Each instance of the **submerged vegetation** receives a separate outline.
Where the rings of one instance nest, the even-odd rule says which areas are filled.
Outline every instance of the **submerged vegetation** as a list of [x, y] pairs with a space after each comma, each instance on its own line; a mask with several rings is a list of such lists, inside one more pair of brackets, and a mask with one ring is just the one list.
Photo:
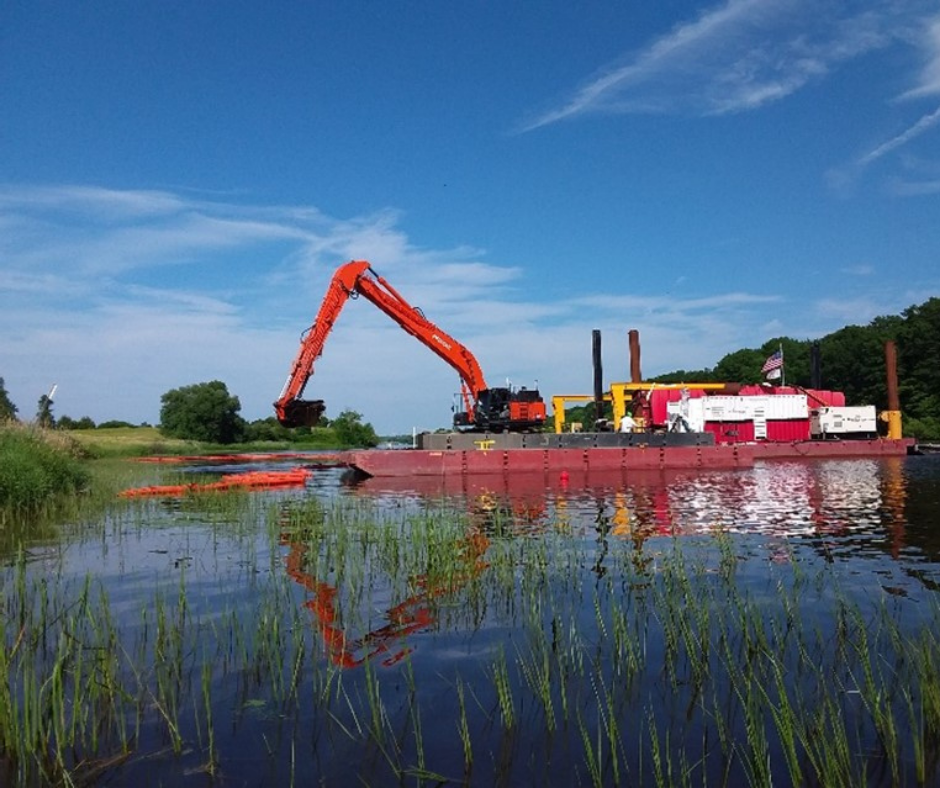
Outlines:
[[[9, 783], [89, 784], [98, 778], [171, 783], [202, 772], [227, 784], [748, 785], [928, 784], [937, 780], [940, 758], [940, 607], [932, 596], [922, 605], [869, 588], [860, 593], [840, 564], [818, 560], [810, 544], [780, 549], [725, 533], [698, 537], [614, 538], [601, 515], [594, 530], [575, 526], [561, 509], [535, 519], [492, 504], [464, 511], [442, 501], [419, 509], [345, 498], [326, 504], [311, 498], [262, 499], [237, 494], [192, 496], [180, 501], [170, 521], [185, 534], [186, 553], [166, 556], [159, 569], [84, 574], [49, 556], [41, 570], [23, 553], [3, 577], [0, 624], [0, 751]], [[161, 503], [146, 500], [116, 510], [108, 527], [150, 549], [147, 535], [167, 514]], [[207, 583], [191, 556], [210, 565]]]

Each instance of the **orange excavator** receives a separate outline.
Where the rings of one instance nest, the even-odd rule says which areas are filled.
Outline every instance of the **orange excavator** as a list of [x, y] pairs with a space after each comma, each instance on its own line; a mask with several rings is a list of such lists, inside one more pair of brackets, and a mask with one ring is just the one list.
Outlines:
[[280, 396], [274, 404], [277, 419], [284, 427], [315, 426], [325, 409], [323, 400], [304, 400], [300, 398], [313, 372], [313, 364], [322, 353], [327, 337], [348, 299], [363, 296], [455, 369], [461, 378], [462, 410], [454, 414], [454, 427], [463, 431], [515, 432], [537, 430], [545, 423], [546, 407], [537, 389], [492, 388], [487, 385], [480, 365], [470, 350], [426, 318], [421, 310], [412, 306], [383, 278], [376, 273], [367, 261], [351, 261], [339, 267], [333, 276], [314, 323], [302, 336], [299, 350]]

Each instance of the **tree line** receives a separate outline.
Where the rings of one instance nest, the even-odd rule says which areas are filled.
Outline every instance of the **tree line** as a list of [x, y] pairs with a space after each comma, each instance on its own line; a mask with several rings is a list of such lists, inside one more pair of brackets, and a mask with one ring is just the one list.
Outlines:
[[217, 380], [170, 390], [161, 396], [160, 429], [165, 436], [225, 444], [261, 441], [302, 441], [318, 429], [330, 429], [341, 446], [374, 446], [378, 444], [378, 438], [372, 425], [362, 421], [362, 415], [354, 411], [346, 410], [333, 419], [321, 418], [320, 426], [314, 428], [306, 427], [287, 428], [280, 424], [273, 416], [249, 423], [239, 415], [240, 405], [238, 397], [230, 394], [223, 382]]
[[[317, 429], [321, 435], [328, 430], [339, 446], [375, 446], [380, 441], [371, 424], [362, 420], [362, 415], [354, 411], [343, 411], [333, 420], [322, 418], [319, 427], [287, 428], [278, 423], [274, 416], [249, 422], [240, 415], [241, 404], [238, 397], [230, 394], [225, 383], [215, 380], [173, 389], [162, 395], [159, 430], [167, 437], [225, 445], [256, 442], [304, 442], [309, 440]], [[53, 413], [53, 401], [47, 394], [39, 399], [35, 423], [40, 427], [73, 430], [139, 426], [123, 421], [114, 420], [96, 424], [88, 415], [75, 420], [65, 415], [57, 420]], [[18, 408], [11, 400], [0, 377], [0, 422], [17, 419]]]

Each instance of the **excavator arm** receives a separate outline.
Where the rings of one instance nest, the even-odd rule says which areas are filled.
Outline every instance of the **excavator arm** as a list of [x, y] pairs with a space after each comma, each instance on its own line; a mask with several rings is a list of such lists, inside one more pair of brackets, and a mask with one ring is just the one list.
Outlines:
[[351, 261], [339, 267], [335, 272], [314, 323], [301, 339], [301, 344], [279, 398], [274, 404], [277, 420], [286, 426], [316, 425], [325, 408], [323, 401], [300, 399], [335, 322], [349, 298], [362, 295], [456, 370], [460, 376], [464, 407], [471, 423], [477, 398], [487, 387], [481, 367], [470, 350], [426, 318], [420, 310], [412, 306], [384, 279], [376, 274], [367, 261]]

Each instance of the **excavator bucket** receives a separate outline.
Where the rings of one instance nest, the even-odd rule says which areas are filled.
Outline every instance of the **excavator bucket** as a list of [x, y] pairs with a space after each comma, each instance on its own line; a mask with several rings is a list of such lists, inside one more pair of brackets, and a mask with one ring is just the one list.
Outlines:
[[296, 399], [289, 402], [284, 406], [283, 413], [279, 415], [279, 421], [283, 426], [290, 427], [306, 426], [311, 427], [317, 425], [325, 409], [325, 404], [323, 400], [315, 400], [309, 401]]

